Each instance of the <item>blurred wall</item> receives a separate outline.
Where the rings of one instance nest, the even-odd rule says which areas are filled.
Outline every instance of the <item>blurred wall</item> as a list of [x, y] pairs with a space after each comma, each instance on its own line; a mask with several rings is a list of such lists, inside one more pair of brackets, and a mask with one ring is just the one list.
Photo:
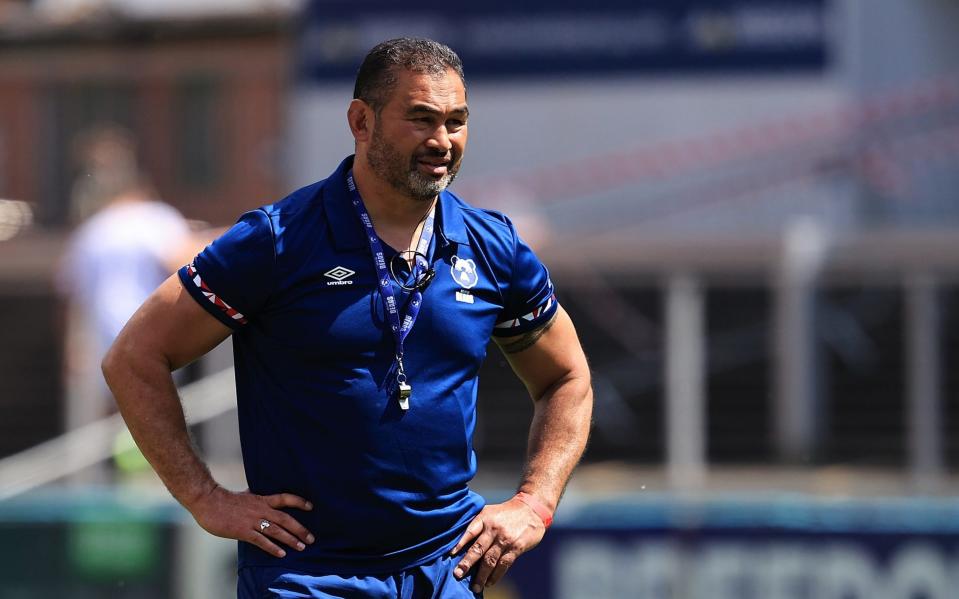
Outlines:
[[[774, 122], [836, 110], [847, 98], [847, 92], [831, 75], [815, 75], [696, 77], [614, 77], [520, 81], [483, 79], [469, 84], [470, 136], [464, 166], [453, 190], [475, 205], [505, 210], [512, 215], [529, 212], [548, 224], [554, 235], [575, 235], [643, 222], [665, 204], [694, 203], [703, 193], [681, 190], [710, 167], [708, 155], [696, 155], [722, 133], [750, 128], [757, 122]], [[352, 139], [344, 118], [352, 87], [345, 83], [330, 83], [298, 88], [291, 102], [288, 166], [292, 188], [325, 177], [352, 148]], [[673, 231], [700, 227], [730, 229], [778, 229], [783, 219], [783, 208], [770, 217], [743, 221], [737, 213], [712, 215], [699, 221], [679, 217], [668, 222]], [[814, 203], [805, 196], [787, 207], [792, 213], [816, 213], [840, 223], [856, 219], [849, 201], [838, 189], [816, 194]], [[649, 177], [634, 157], [646, 151], [676, 165], [670, 176]], [[566, 190], [550, 182], [560, 174], [571, 184]], [[684, 195], [674, 203], [670, 193]]]
[[21, 450], [62, 432], [63, 306], [54, 289], [55, 271], [70, 224], [72, 186], [86, 175], [77, 159], [77, 136], [105, 122], [123, 126], [134, 134], [140, 162], [162, 199], [176, 206], [185, 216], [223, 226], [234, 222], [240, 213], [274, 199], [282, 190], [277, 161], [285, 119], [286, 85], [291, 69], [288, 22], [282, 15], [145, 21], [118, 17], [71, 22], [5, 22], [0, 14], [0, 228], [10, 225], [4, 199], [21, 200], [32, 210], [32, 225], [16, 227], [0, 241], [0, 325], [0, 457]]
[[137, 139], [141, 162], [162, 196], [189, 217], [219, 224], [232, 223], [240, 212], [268, 201], [281, 190], [276, 160], [283, 124], [289, 57], [285, 21], [273, 17], [234, 21], [112, 22], [0, 32], [0, 196], [34, 203], [39, 224], [54, 226], [68, 225], [70, 188], [81, 176], [74, 153], [77, 134], [102, 123], [115, 123], [130, 129]]
[[[893, 89], [939, 82], [955, 85], [959, 78], [959, 4], [945, 0], [927, 0], [905, 3], [894, 0], [844, 0], [845, 22], [844, 47], [850, 67], [848, 76], [850, 88], [859, 100], [868, 101]], [[959, 179], [954, 144], [941, 148], [929, 148], [936, 142], [934, 135], [943, 132], [948, 139], [954, 139], [959, 116], [959, 103], [953, 99], [943, 110], [920, 110], [910, 123], [875, 128], [863, 134], [863, 143], [878, 142], [888, 147], [894, 140], [912, 137], [927, 151], [913, 160], [892, 150], [888, 153], [907, 173], [908, 191], [892, 197], [880, 197], [867, 191], [863, 191], [864, 219], [872, 224], [891, 221], [912, 225], [941, 225], [944, 218], [953, 225], [957, 222]]]
[[[956, 184], [955, 152], [945, 153], [934, 165], [916, 156], [915, 145], [926, 148], [951, 131], [957, 118], [955, 97], [935, 97], [937, 85], [956, 82], [958, 9], [951, 3], [931, 0], [905, 4], [889, 0], [794, 1], [775, 4], [745, 1], [721, 5], [693, 0], [639, 7], [615, 0], [605, 0], [588, 7], [534, 3], [520, 8], [495, 2], [490, 8], [463, 7], [449, 22], [424, 8], [422, 19], [400, 14], [375, 1], [353, 13], [338, 10], [336, 2], [312, 3], [298, 41], [299, 80], [291, 102], [287, 166], [292, 187], [323, 178], [352, 146], [344, 116], [352, 85], [350, 68], [374, 42], [394, 35], [434, 35], [463, 54], [473, 116], [467, 162], [455, 188], [478, 205], [530, 212], [558, 235], [585, 235], [627, 225], [645, 227], [643, 233], [715, 231], [777, 232], [793, 217], [810, 214], [839, 231], [872, 226], [958, 223], [959, 207], [949, 199]], [[634, 21], [636, 46], [625, 46], [617, 29], [602, 18]], [[522, 39], [496, 49], [492, 47], [512, 26]]]

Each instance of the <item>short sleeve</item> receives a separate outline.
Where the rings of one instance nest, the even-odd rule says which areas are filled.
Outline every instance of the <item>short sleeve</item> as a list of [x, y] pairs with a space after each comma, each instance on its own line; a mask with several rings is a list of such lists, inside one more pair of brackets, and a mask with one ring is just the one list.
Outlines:
[[556, 301], [554, 289], [548, 270], [538, 258], [530, 247], [518, 236], [511, 222], [510, 227], [514, 237], [514, 251], [513, 270], [503, 310], [494, 327], [493, 336], [506, 337], [524, 334], [540, 327], [550, 320], [557, 310], [558, 305]]
[[262, 210], [254, 210], [243, 215], [236, 224], [197, 255], [193, 261], [179, 270], [178, 275], [184, 287], [199, 304], [212, 315], [231, 328], [239, 329], [260, 311], [266, 303], [272, 290], [275, 270], [275, 256], [272, 227], [268, 215]]

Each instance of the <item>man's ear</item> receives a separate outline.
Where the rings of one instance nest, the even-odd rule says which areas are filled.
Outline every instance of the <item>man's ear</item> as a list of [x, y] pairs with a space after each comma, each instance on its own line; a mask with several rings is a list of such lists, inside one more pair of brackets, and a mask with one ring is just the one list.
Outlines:
[[371, 138], [375, 115], [371, 107], [365, 101], [358, 99], [353, 99], [349, 106], [347, 114], [349, 126], [356, 142], [367, 142]]

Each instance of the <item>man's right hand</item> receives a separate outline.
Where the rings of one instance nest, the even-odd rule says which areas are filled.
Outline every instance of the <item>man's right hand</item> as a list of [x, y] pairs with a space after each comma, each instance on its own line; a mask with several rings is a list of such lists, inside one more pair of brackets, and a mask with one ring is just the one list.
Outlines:
[[188, 509], [201, 527], [214, 535], [248, 542], [277, 557], [284, 557], [287, 553], [278, 544], [301, 551], [315, 539], [303, 526], [280, 508], [293, 508], [308, 511], [313, 507], [306, 499], [290, 494], [262, 496], [247, 492], [231, 492], [217, 485], [210, 476], [209, 470], [197, 454], [189, 436], [181, 404], [170, 373], [203, 355], [230, 335], [231, 329], [201, 307], [181, 285], [178, 275], [174, 274], [165, 281], [136, 312], [121, 332], [103, 361], [103, 371], [123, 417], [139, 448], [176, 499]]
[[[264, 496], [248, 492], [233, 492], [216, 485], [212, 490], [196, 499], [187, 507], [202, 528], [216, 536], [248, 542], [273, 555], [282, 558], [287, 554], [275, 541], [300, 551], [304, 550], [306, 545], [314, 542], [314, 536], [294, 518], [278, 508], [294, 508], [306, 511], [312, 510], [312, 504], [303, 498], [288, 493]], [[267, 527], [261, 528], [262, 521], [270, 523]]]

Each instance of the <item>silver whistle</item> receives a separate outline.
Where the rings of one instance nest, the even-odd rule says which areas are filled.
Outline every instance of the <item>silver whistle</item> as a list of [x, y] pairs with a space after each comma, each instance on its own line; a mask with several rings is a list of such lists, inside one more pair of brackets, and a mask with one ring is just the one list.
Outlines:
[[405, 411], [409, 409], [409, 399], [412, 393], [412, 388], [408, 383], [404, 368], [402, 353], [398, 353], [396, 357], [397, 363], [397, 373], [396, 378], [398, 386], [398, 399], [400, 408]]
[[409, 410], [409, 402], [412, 392], [412, 388], [407, 382], [400, 382], [398, 386], [398, 396], [400, 408], [403, 410]]

